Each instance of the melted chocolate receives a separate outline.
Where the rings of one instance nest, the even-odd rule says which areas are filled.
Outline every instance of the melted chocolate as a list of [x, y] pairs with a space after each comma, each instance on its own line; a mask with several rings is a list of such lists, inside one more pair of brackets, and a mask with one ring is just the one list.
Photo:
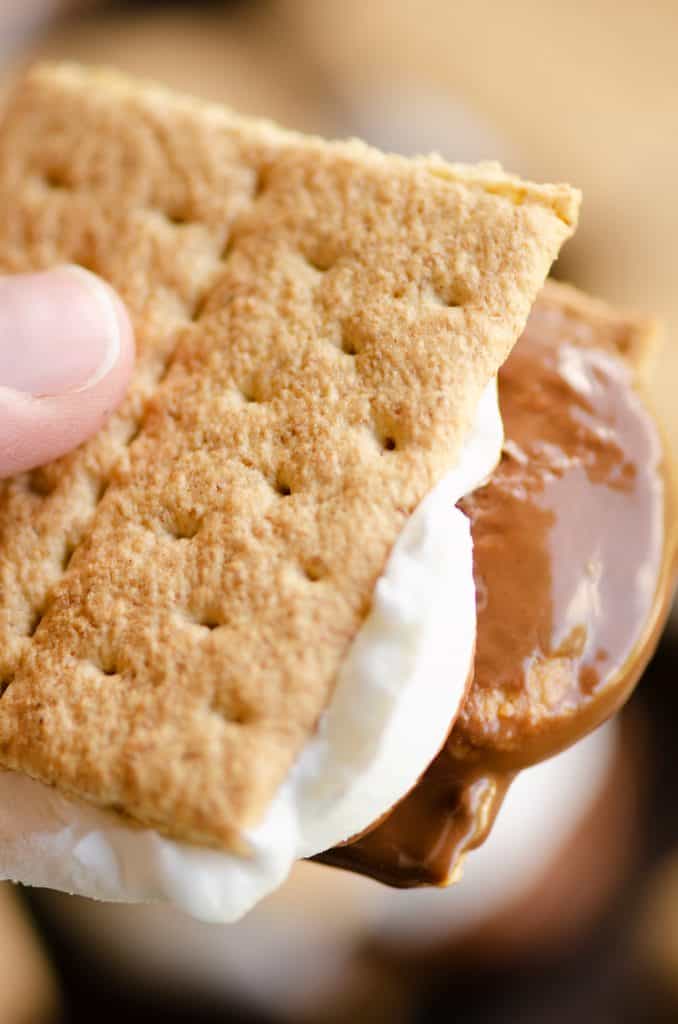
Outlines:
[[415, 788], [371, 831], [319, 858], [395, 885], [444, 884], [453, 879], [466, 852], [484, 841], [515, 772], [573, 743], [616, 710], [636, 683], [654, 647], [670, 590], [672, 549], [665, 535], [665, 493], [657, 428], [635, 392], [630, 368], [606, 346], [597, 349], [591, 326], [538, 303], [523, 336], [499, 376], [499, 391], [506, 436], [503, 457], [489, 483], [460, 503], [472, 523], [478, 619], [474, 680], [446, 745]]

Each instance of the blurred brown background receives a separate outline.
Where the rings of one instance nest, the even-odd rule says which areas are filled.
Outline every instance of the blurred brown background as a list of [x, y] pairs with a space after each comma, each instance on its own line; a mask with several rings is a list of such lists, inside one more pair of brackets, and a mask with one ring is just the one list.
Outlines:
[[[0, 0], [0, 80], [8, 83], [26, 61], [39, 55], [110, 64], [299, 128], [332, 136], [358, 134], [381, 146], [407, 153], [436, 150], [452, 160], [500, 159], [508, 168], [540, 180], [568, 180], [584, 189], [581, 228], [559, 262], [555, 273], [616, 303], [657, 316], [665, 325], [666, 337], [652, 389], [678, 452], [678, 296], [675, 250], [678, 233], [678, 2], [665, 0], [644, 3], [598, 0], [578, 4], [488, 0], [246, 0], [228, 3], [98, 3], [88, 0]], [[635, 702], [645, 795], [635, 826], [639, 849], [634, 871], [589, 932], [555, 955], [461, 973], [452, 970], [419, 993], [409, 1020], [434, 1022], [462, 1017], [469, 1022], [568, 1024], [575, 1021], [650, 1023], [678, 1021], [678, 867], [655, 868], [678, 847], [676, 721], [676, 639], [666, 639]], [[67, 1020], [255, 1020], [246, 1010], [157, 997], [131, 990], [41, 913], [40, 902], [28, 896], [60, 974]], [[32, 948], [23, 957], [43, 1009], [54, 1004], [49, 972]], [[25, 994], [20, 1009], [5, 1015], [0, 1001], [0, 1024], [39, 1019]], [[6, 936], [25, 935], [8, 911]], [[388, 1008], [381, 1017], [372, 1005], [370, 1020], [392, 1020]], [[364, 1006], [355, 1010], [356, 1022], [369, 1019]]]

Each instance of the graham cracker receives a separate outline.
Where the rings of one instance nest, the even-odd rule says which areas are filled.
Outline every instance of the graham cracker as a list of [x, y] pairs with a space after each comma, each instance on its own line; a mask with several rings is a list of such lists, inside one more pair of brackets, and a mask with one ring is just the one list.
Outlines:
[[575, 227], [579, 196], [567, 186], [535, 186], [504, 175], [497, 166], [466, 167], [383, 155], [357, 142], [329, 143], [296, 135], [107, 71], [45, 65], [30, 71], [11, 97], [0, 133], [0, 271], [23, 271], [71, 261], [90, 268], [112, 283], [127, 304], [135, 326], [139, 358], [129, 398], [98, 435], [75, 453], [43, 469], [6, 482], [0, 496], [0, 763], [177, 837], [228, 848], [237, 845], [243, 829], [259, 821], [330, 700], [342, 659], [368, 612], [373, 588], [396, 537], [417, 504], [456, 460], [483, 388], [507, 355], [560, 246]]

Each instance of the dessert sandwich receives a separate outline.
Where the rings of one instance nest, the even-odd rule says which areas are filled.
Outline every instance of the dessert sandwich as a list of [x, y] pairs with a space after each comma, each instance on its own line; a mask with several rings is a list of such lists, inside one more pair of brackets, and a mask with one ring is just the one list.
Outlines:
[[490, 165], [471, 167], [385, 156], [357, 142], [331, 143], [295, 135], [106, 71], [46, 65], [31, 70], [8, 100], [0, 128], [0, 269], [6, 273], [72, 262], [97, 272], [119, 290], [135, 325], [139, 360], [128, 399], [91, 441], [69, 457], [4, 483], [0, 495], [0, 876], [104, 899], [170, 902], [206, 920], [234, 920], [284, 880], [295, 860], [315, 856], [398, 885], [446, 883], [455, 877], [464, 854], [483, 837], [516, 770], [571, 743], [617, 708], [649, 655], [666, 606], [673, 563], [662, 443], [636, 389], [647, 331], [631, 332], [595, 303], [549, 285], [512, 353], [559, 248], [576, 226], [579, 197], [569, 186], [532, 186]]

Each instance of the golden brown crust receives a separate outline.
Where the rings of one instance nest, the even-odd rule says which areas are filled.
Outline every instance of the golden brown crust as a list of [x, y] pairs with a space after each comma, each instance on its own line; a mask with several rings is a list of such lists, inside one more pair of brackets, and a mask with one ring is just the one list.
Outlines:
[[95, 440], [56, 464], [6, 483], [0, 499], [0, 676], [6, 688], [0, 707], [0, 761], [179, 837], [233, 847], [242, 829], [260, 819], [331, 696], [338, 668], [369, 607], [373, 585], [404, 522], [435, 481], [454, 463], [482, 389], [517, 339], [550, 263], [575, 223], [578, 195], [564, 186], [540, 188], [506, 177], [496, 167], [464, 168], [384, 156], [356, 142], [333, 144], [294, 135], [111, 73], [68, 66], [37, 66], [13, 95], [0, 136], [0, 269], [15, 272], [68, 260], [90, 266], [118, 288], [134, 319], [140, 356], [131, 394]]

